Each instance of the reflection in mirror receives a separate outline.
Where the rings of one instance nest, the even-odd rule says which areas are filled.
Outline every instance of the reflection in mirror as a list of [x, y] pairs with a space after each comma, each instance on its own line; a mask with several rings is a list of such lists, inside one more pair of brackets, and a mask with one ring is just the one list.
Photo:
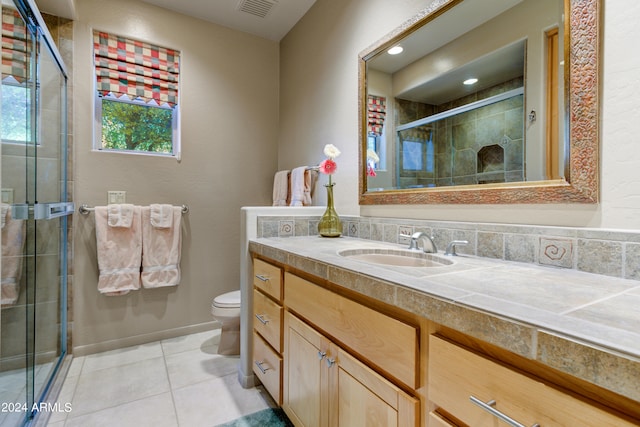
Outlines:
[[[386, 115], [389, 119], [368, 130], [368, 136], [379, 141], [374, 142], [378, 155], [386, 159], [388, 163], [375, 165], [381, 173], [368, 179], [368, 189], [413, 188], [526, 181], [549, 179], [547, 167], [551, 153], [546, 152], [545, 133], [538, 130], [547, 124], [545, 116], [526, 122], [524, 101], [527, 94], [527, 110], [541, 111], [550, 82], [563, 82], [562, 76], [552, 76], [537, 72], [547, 61], [560, 65], [563, 60], [562, 49], [554, 49], [554, 58], [546, 55], [546, 35], [551, 30], [557, 35], [562, 26], [563, 0], [539, 0], [486, 2], [467, 0], [399, 42], [395, 47], [403, 47], [402, 52], [392, 55], [385, 51], [367, 61], [368, 96], [388, 100]], [[440, 43], [429, 42], [445, 27], [453, 28], [446, 37], [441, 35]], [[554, 157], [563, 157], [555, 143]], [[556, 170], [555, 176], [560, 177], [564, 171]], [[563, 68], [559, 65], [556, 72], [561, 73]], [[558, 97], [549, 102], [559, 103]], [[428, 51], [423, 47], [432, 44]]]
[[[565, 5], [563, 0], [444, 0], [435, 2], [433, 6], [361, 54], [360, 75], [361, 140], [362, 144], [361, 203], [464, 203], [468, 200], [475, 203], [531, 202], [523, 196], [534, 187], [567, 187], [546, 201], [571, 201], [577, 193], [589, 193], [586, 199], [578, 194], [579, 201], [593, 202], [597, 184], [593, 184], [596, 165], [590, 165], [588, 186], [571, 179], [572, 164], [587, 154], [580, 144], [571, 150], [570, 138], [577, 141], [576, 134], [570, 134], [568, 113], [572, 108], [598, 108], [594, 101], [577, 100], [570, 106], [568, 81], [583, 74], [582, 63], [568, 63], [569, 49], [585, 44], [597, 53], [596, 22], [596, 0], [578, 5]], [[566, 11], [588, 21], [582, 30], [573, 29], [565, 19]], [[597, 145], [590, 132], [581, 142], [591, 152]], [[525, 193], [515, 196], [501, 190], [514, 187]], [[597, 133], [597, 122], [588, 117], [588, 126]], [[392, 55], [388, 51], [392, 46], [401, 52]], [[485, 193], [478, 200], [478, 190]]]

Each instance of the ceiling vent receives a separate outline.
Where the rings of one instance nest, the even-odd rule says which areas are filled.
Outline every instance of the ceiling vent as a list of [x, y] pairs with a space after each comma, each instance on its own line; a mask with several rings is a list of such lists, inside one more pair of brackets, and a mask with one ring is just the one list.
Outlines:
[[241, 0], [238, 6], [238, 10], [261, 18], [265, 18], [277, 4], [277, 0]]

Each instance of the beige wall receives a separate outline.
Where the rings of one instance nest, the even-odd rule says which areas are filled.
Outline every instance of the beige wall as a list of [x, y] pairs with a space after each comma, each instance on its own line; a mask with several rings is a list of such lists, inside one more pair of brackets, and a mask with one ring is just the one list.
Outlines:
[[602, 123], [601, 204], [595, 205], [456, 206], [437, 205], [401, 206], [358, 206], [357, 141], [357, 58], [359, 53], [420, 10], [428, 6], [429, 1], [345, 0], [317, 0], [312, 9], [281, 42], [281, 85], [279, 167], [287, 167], [294, 164], [322, 160], [322, 145], [331, 141], [343, 151], [338, 163], [334, 192], [338, 213], [428, 219], [439, 219], [482, 222], [515, 222], [525, 224], [560, 225], [634, 229], [640, 228], [640, 184], [640, 150], [636, 149], [640, 126], [638, 116], [640, 93], [637, 72], [640, 67], [640, 56], [628, 54], [636, 49], [633, 44], [640, 36], [640, 28], [634, 24], [640, 17], [640, 4], [631, 0], [602, 1], [604, 27], [602, 81]]
[[[221, 293], [239, 288], [240, 206], [270, 204], [272, 181], [277, 162], [278, 86], [278, 44], [274, 42], [160, 9], [138, 1], [122, 0], [78, 0], [74, 39], [74, 76], [75, 200], [77, 204], [105, 205], [108, 190], [123, 190], [127, 192], [127, 202], [142, 205], [154, 203], [188, 204], [190, 209], [183, 222], [182, 283], [176, 288], [137, 291], [122, 297], [104, 297], [97, 292], [97, 269], [94, 220], [92, 215], [75, 217], [75, 248], [73, 298], [73, 346], [77, 353], [94, 351], [179, 333], [181, 328], [212, 321], [209, 308], [213, 297]], [[93, 94], [92, 46], [91, 33], [93, 28], [152, 42], [181, 51], [181, 114], [182, 160], [145, 156], [92, 152]]]

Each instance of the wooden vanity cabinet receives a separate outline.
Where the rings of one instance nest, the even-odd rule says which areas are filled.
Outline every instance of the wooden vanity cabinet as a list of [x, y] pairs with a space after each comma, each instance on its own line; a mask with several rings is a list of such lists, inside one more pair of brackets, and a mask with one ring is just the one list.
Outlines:
[[285, 315], [285, 339], [284, 390], [283, 409], [297, 427], [366, 427], [377, 425], [392, 427], [417, 427], [419, 419], [419, 402], [365, 365], [288, 311]]
[[511, 425], [622, 427], [638, 426], [638, 424], [606, 410], [595, 403], [489, 358], [436, 335], [431, 335], [429, 342], [429, 400], [438, 407], [429, 416], [429, 426], [455, 426], [492, 427], [509, 424], [497, 423], [501, 414], [520, 423]]
[[[283, 408], [294, 424], [299, 427], [363, 427], [376, 425], [394, 427], [417, 427], [419, 423], [419, 400], [410, 395], [356, 358], [351, 353], [367, 352], [386, 371], [393, 370], [413, 384], [417, 375], [417, 361], [414, 357], [418, 350], [416, 328], [381, 314], [296, 276], [285, 273], [285, 304], [288, 309], [285, 313], [284, 341]], [[308, 323], [312, 323], [333, 337], [346, 334], [350, 337], [346, 342], [355, 347], [346, 350]], [[390, 355], [397, 344], [403, 348], [396, 356], [408, 358], [410, 364], [401, 369]], [[382, 333], [394, 339], [380, 339]]]
[[253, 316], [253, 371], [279, 406], [282, 402], [282, 368], [283, 364], [282, 349], [282, 336], [283, 314], [282, 298], [283, 290], [282, 269], [255, 257], [253, 261]]

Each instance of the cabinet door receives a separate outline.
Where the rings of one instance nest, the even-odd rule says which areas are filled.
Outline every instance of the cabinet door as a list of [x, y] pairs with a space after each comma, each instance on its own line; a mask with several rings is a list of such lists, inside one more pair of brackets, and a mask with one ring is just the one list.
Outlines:
[[335, 364], [329, 368], [330, 374], [330, 391], [331, 395], [330, 412], [331, 425], [341, 427], [417, 427], [419, 423], [419, 401], [407, 394], [343, 350], [332, 344], [330, 352], [331, 356], [335, 355]]
[[328, 340], [294, 316], [287, 312], [285, 316], [284, 370], [283, 387], [283, 408], [285, 412], [295, 425], [299, 427], [329, 427], [328, 418], [328, 374], [325, 356], [328, 351], [329, 344]]

